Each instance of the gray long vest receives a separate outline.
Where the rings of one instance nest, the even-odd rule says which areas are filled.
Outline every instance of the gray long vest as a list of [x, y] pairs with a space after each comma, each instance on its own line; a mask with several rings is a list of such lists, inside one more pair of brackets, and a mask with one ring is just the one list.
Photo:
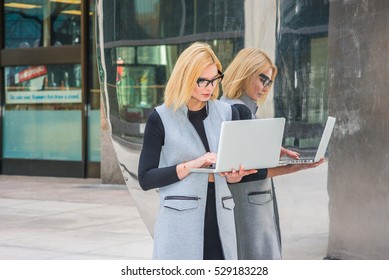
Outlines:
[[[271, 179], [256, 181], [232, 184], [228, 184], [233, 195], [236, 205], [234, 209], [236, 228], [238, 252], [238, 259], [243, 260], [276, 259], [281, 259], [281, 238], [279, 226], [277, 203], [274, 190]], [[232, 105], [237, 104], [242, 104], [247, 106], [252, 113], [252, 118], [255, 119], [256, 104], [245, 95], [240, 99], [229, 99], [224, 96], [220, 99]]]
[[[182, 180], [159, 189], [160, 199], [160, 206], [155, 225], [153, 259], [167, 259], [171, 260], [186, 259], [203, 259], [204, 221], [208, 182], [208, 174], [202, 173], [191, 173]], [[159, 167], [172, 166], [202, 156], [206, 151], [200, 138], [187, 116], [188, 110], [185, 105], [174, 112], [166, 106], [162, 105], [156, 108], [162, 120], [165, 130], [165, 143], [162, 149]], [[225, 259], [237, 259], [237, 253], [234, 214], [234, 202], [225, 179], [215, 173], [215, 190], [218, 226]], [[222, 121], [231, 120], [232, 114], [231, 106], [223, 102], [217, 100], [208, 102], [208, 116], [204, 121], [204, 126], [211, 152], [217, 152], [220, 132]]]

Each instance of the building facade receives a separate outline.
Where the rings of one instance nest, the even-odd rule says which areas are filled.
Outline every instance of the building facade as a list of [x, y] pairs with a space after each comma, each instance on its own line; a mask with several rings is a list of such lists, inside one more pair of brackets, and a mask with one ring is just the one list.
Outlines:
[[94, 1], [74, 1], [25, 0], [21, 1], [0, 1], [0, 52], [0, 90], [1, 113], [0, 118], [0, 166], [1, 174], [76, 177], [100, 177], [100, 95], [96, 63], [94, 36]]

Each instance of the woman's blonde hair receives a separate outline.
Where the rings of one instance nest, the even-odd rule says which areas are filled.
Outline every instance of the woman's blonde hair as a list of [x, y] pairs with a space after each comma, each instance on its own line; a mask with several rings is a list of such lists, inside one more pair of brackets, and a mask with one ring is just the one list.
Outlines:
[[[259, 49], [253, 48], [245, 48], [240, 51], [228, 67], [225, 72], [224, 78], [222, 82], [223, 91], [225, 96], [231, 99], [238, 99], [247, 92], [247, 90], [254, 79], [258, 78], [258, 75], [270, 69], [273, 69], [271, 80], [274, 80], [277, 74], [277, 68], [266, 53]], [[263, 102], [266, 98], [266, 96], [261, 98], [260, 102]]]
[[[220, 72], [222, 72], [222, 65], [209, 45], [205, 43], [195, 42], [183, 51], [179, 57], [174, 67], [166, 86], [164, 94], [164, 102], [167, 107], [173, 106], [173, 110], [177, 110], [181, 106], [188, 104], [192, 95], [197, 80], [205, 69], [209, 66], [215, 64]], [[219, 85], [217, 84], [214, 89], [211, 99], [216, 99], [219, 94]]]

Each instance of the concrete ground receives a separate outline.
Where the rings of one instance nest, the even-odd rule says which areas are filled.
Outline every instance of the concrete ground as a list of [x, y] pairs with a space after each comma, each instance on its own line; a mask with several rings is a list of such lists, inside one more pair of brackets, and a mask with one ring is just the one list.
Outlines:
[[[114, 260], [137, 260], [150, 259], [152, 252], [152, 240], [143, 222], [125, 185], [111, 185], [101, 184], [99, 179], [81, 179], [42, 177], [8, 176], [2, 175], [0, 181], [0, 260], [97, 260], [101, 259]], [[327, 162], [317, 168], [275, 178], [280, 214], [284, 260], [320, 260], [326, 256], [328, 237]]]

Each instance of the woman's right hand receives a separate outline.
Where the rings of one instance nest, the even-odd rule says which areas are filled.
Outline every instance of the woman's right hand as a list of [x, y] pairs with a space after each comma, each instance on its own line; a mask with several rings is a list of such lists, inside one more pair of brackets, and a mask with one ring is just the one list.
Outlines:
[[207, 152], [207, 153], [193, 161], [195, 162], [195, 166], [193, 166], [193, 168], [197, 168], [206, 167], [210, 166], [216, 163], [217, 158], [217, 154], [212, 152]]
[[190, 170], [194, 168], [208, 167], [216, 163], [217, 155], [216, 153], [207, 152], [207, 153], [200, 157], [190, 161], [187, 161], [177, 165], [176, 168], [177, 175], [180, 180], [184, 178], [190, 174]]

